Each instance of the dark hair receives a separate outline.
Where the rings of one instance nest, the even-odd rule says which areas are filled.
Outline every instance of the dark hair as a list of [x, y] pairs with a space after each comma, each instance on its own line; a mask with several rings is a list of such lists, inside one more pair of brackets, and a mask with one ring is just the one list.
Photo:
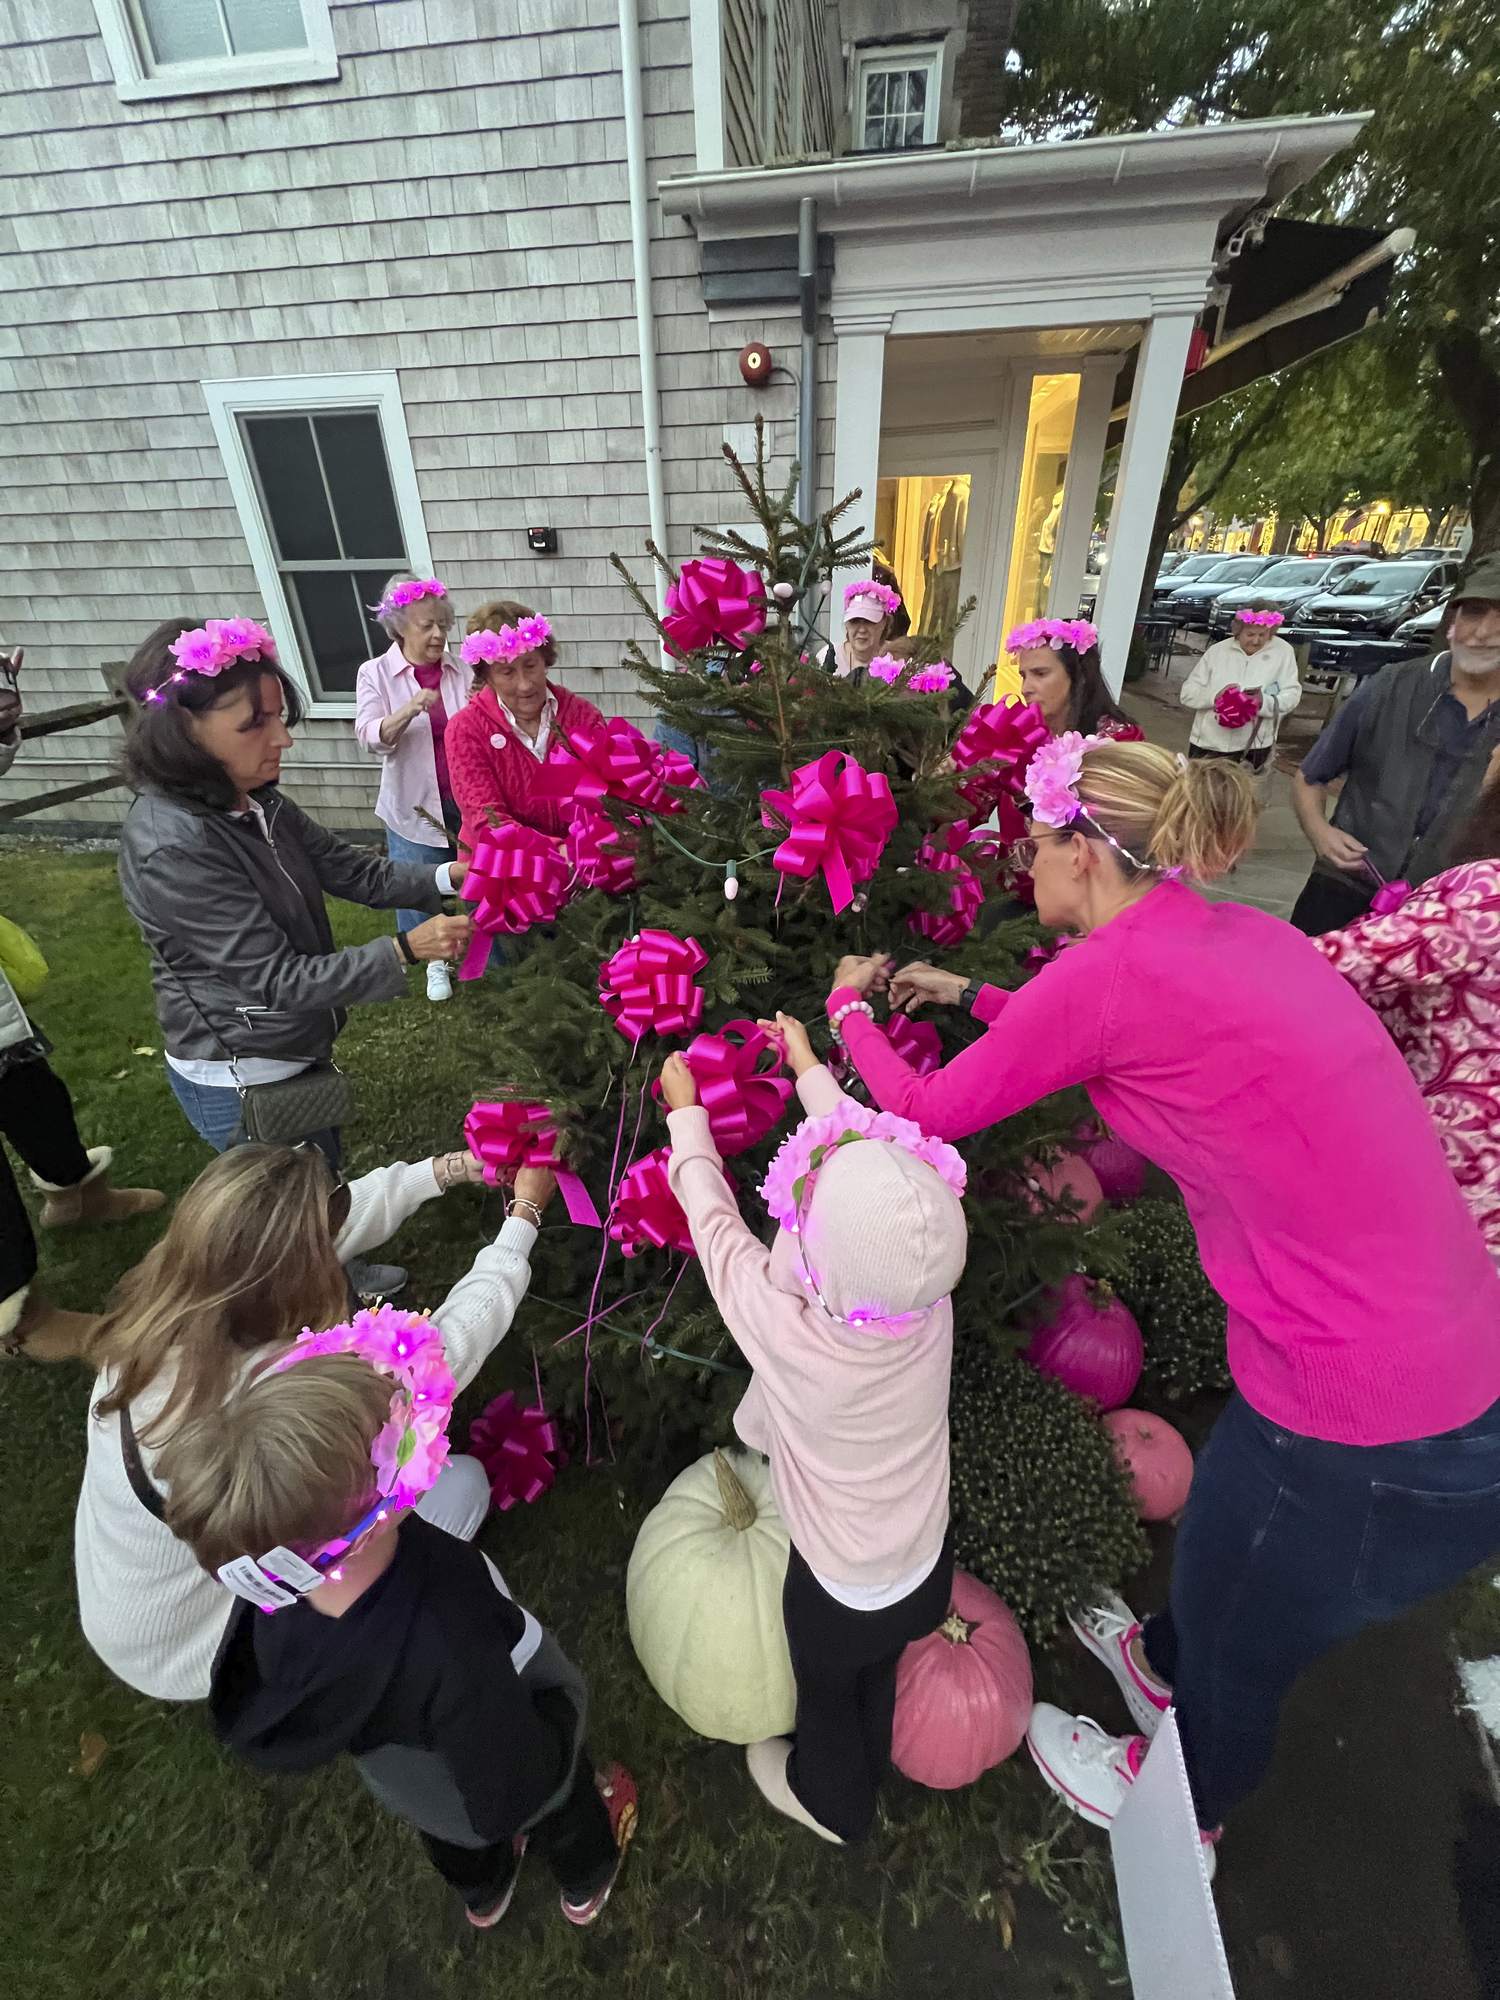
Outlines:
[[1065, 642], [1057, 653], [1068, 675], [1071, 689], [1065, 728], [1086, 735], [1095, 734], [1101, 721], [1108, 719], [1121, 724], [1127, 724], [1129, 719], [1113, 700], [1103, 679], [1099, 647], [1095, 645], [1082, 653]]
[[127, 725], [123, 760], [128, 781], [136, 791], [147, 787], [221, 811], [234, 807], [238, 792], [219, 761], [200, 745], [189, 726], [188, 717], [204, 713], [227, 697], [247, 687], [258, 701], [261, 678], [270, 673], [281, 683], [287, 725], [294, 728], [304, 719], [301, 694], [284, 670], [272, 660], [243, 660], [215, 675], [189, 674], [160, 702], [146, 699], [146, 690], [165, 687], [178, 667], [169, 645], [183, 633], [201, 627], [203, 619], [176, 618], [163, 622], [141, 643], [126, 669], [125, 686], [137, 706]]
[[1485, 859], [1500, 858], [1500, 781], [1487, 784], [1466, 816], [1459, 823], [1450, 839], [1446, 860], [1448, 866]]
[[[466, 637], [483, 630], [497, 631], [518, 625], [522, 620], [536, 615], [531, 608], [513, 600], [490, 600], [468, 615], [465, 626]], [[539, 650], [549, 674], [556, 664], [557, 648], [555, 638], [549, 637]], [[476, 688], [486, 683], [485, 663], [480, 663], [474, 666], [474, 683]]]

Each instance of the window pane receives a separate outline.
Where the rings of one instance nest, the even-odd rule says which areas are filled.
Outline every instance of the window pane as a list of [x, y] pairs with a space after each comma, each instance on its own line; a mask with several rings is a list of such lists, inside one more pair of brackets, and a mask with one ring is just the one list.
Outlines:
[[885, 97], [886, 75], [881, 72], [867, 72], [865, 82], [865, 104], [867, 120], [878, 120], [883, 114], [885, 107]]
[[317, 415], [313, 420], [344, 553], [349, 558], [388, 560], [392, 569], [405, 566], [405, 547], [383, 444], [378, 414], [372, 411]]
[[312, 560], [338, 557], [341, 553], [327, 501], [308, 416], [296, 415], [245, 419], [244, 428], [260, 479], [279, 555], [285, 560]]
[[306, 36], [299, 0], [222, 0], [234, 52], [239, 55], [306, 47]]
[[140, 0], [141, 15], [154, 63], [163, 64], [223, 57], [227, 52], [216, 0]]
[[919, 69], [904, 73], [905, 95], [904, 109], [911, 114], [925, 112], [927, 72]]
[[[322, 573], [294, 573], [284, 578], [299, 607], [316, 681], [323, 693], [353, 693], [359, 666], [373, 654], [359, 592], [366, 580], [342, 571]], [[383, 578], [375, 578], [376, 591]]]
[[367, 646], [365, 658], [377, 657], [389, 649], [391, 639], [376, 622], [373, 607], [378, 605], [383, 587], [391, 572], [390, 566], [374, 570], [356, 572], [354, 578], [358, 601], [365, 623]]

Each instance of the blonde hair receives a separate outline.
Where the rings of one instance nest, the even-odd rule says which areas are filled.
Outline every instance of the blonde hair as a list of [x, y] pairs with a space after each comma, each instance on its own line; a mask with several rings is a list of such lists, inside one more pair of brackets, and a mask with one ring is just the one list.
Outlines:
[[1211, 881], [1225, 874], [1246, 851], [1254, 837], [1258, 808], [1252, 783], [1240, 765], [1224, 759], [1182, 760], [1153, 743], [1111, 742], [1083, 753], [1077, 792], [1090, 820], [1119, 846], [1111, 850], [1128, 880], [1148, 871], [1178, 871], [1196, 880]]
[[348, 1316], [349, 1284], [335, 1252], [330, 1203], [339, 1193], [323, 1156], [313, 1148], [244, 1146], [232, 1148], [210, 1163], [180, 1200], [167, 1232], [140, 1263], [122, 1277], [89, 1344], [88, 1358], [96, 1370], [111, 1368], [115, 1377], [95, 1414], [104, 1417], [132, 1403], [172, 1361], [177, 1367], [171, 1394], [143, 1436], [156, 1442], [176, 1422], [222, 1401], [251, 1351], [293, 1339], [307, 1326], [322, 1330]]
[[257, 1557], [278, 1546], [310, 1551], [342, 1535], [369, 1507], [378, 1489], [370, 1445], [391, 1414], [392, 1383], [359, 1354], [313, 1356], [282, 1372], [264, 1374], [242, 1385], [224, 1403], [182, 1424], [161, 1451], [156, 1468], [169, 1489], [164, 1521], [210, 1573], [241, 1554]]
[[[445, 594], [440, 597], [424, 596], [405, 606], [393, 608], [375, 620], [390, 637], [399, 638], [405, 629], [411, 612], [419, 608], [428, 608], [442, 619], [446, 628], [451, 628], [457, 614], [451, 598]], [[389, 577], [382, 587], [380, 601], [384, 602], [393, 588], [401, 583], [421, 581], [412, 572], [398, 572]]]

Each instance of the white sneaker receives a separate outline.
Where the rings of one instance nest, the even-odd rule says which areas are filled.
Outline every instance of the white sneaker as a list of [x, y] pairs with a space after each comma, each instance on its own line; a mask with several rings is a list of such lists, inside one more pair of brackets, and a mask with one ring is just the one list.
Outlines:
[[[1035, 1704], [1027, 1736], [1028, 1748], [1045, 1783], [1080, 1817], [1096, 1826], [1108, 1829], [1141, 1768], [1151, 1743], [1144, 1735], [1113, 1738], [1088, 1716], [1075, 1717], [1047, 1703]], [[1200, 1843], [1209, 1881], [1215, 1877], [1218, 1833], [1200, 1832]]]
[[433, 1002], [449, 1001], [452, 996], [452, 983], [450, 969], [446, 962], [434, 960], [428, 963], [426, 982], [427, 998]]
[[1130, 1645], [1142, 1627], [1129, 1607], [1118, 1595], [1108, 1592], [1098, 1604], [1068, 1621], [1085, 1648], [1107, 1668], [1119, 1686], [1136, 1724], [1148, 1738], [1153, 1737], [1170, 1704], [1171, 1696], [1141, 1674], [1130, 1655]]

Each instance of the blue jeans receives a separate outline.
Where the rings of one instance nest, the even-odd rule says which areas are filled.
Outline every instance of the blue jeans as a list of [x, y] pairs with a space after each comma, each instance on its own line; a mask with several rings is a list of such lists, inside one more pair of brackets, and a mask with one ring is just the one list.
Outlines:
[[[167, 1076], [173, 1093], [193, 1128], [219, 1154], [236, 1145], [249, 1143], [242, 1127], [241, 1103], [238, 1091], [231, 1087], [206, 1086], [188, 1079], [167, 1064]], [[315, 1145], [326, 1157], [336, 1174], [341, 1160], [341, 1137], [335, 1129], [306, 1134], [299, 1143]]]
[[[388, 827], [386, 831], [387, 858], [396, 862], [428, 863], [434, 869], [457, 857], [456, 845], [428, 845], [408, 840]], [[429, 920], [431, 912], [411, 909], [398, 909], [396, 913], [397, 930], [407, 931]], [[452, 830], [456, 833], [458, 822], [456, 806], [451, 815]], [[444, 813], [445, 821], [450, 819], [449, 806], [445, 801]]]
[[1410, 1442], [1364, 1447], [1319, 1441], [1276, 1427], [1235, 1394], [1198, 1460], [1176, 1546], [1169, 1609], [1144, 1627], [1145, 1654], [1157, 1676], [1170, 1684], [1200, 1825], [1211, 1830], [1263, 1781], [1272, 1761], [1282, 1700], [1306, 1667], [1368, 1625], [1388, 1621], [1456, 1582], [1500, 1546], [1500, 1402], [1463, 1428]]

